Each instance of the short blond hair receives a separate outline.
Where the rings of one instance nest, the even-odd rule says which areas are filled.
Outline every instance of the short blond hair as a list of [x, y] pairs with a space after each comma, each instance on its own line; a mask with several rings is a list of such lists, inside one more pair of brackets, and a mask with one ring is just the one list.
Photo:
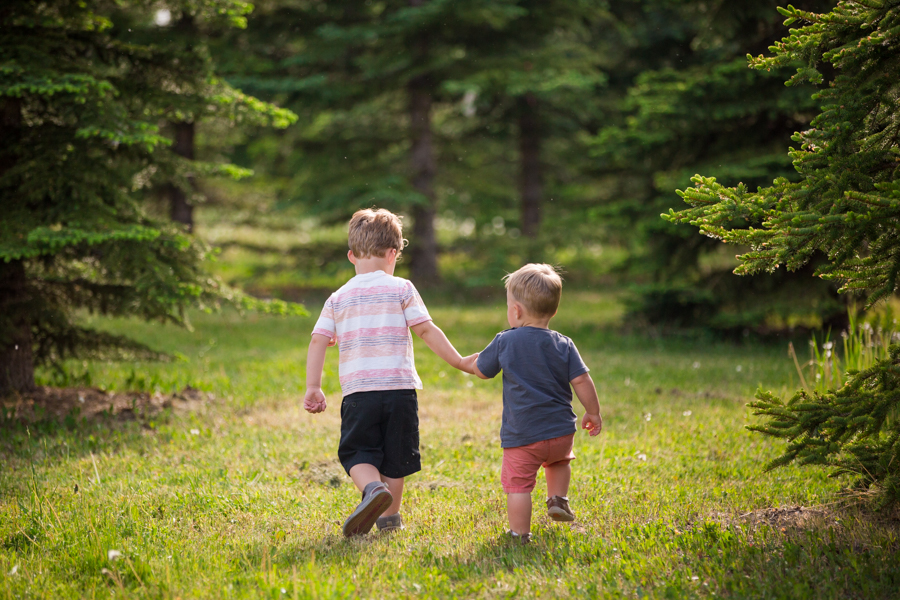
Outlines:
[[396, 249], [399, 254], [408, 242], [403, 238], [401, 217], [385, 209], [364, 209], [356, 211], [349, 222], [348, 242], [349, 248], [356, 258], [367, 258], [371, 256], [383, 257], [388, 250]]
[[534, 316], [551, 316], [556, 313], [561, 299], [562, 280], [556, 267], [546, 264], [530, 263], [504, 277], [505, 286], [515, 300], [519, 302]]

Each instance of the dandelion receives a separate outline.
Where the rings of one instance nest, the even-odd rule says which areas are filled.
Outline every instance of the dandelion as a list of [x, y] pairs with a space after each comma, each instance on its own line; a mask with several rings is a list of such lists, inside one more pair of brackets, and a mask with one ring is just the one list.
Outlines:
[[111, 562], [121, 557], [122, 557], [122, 553], [117, 550], [111, 549], [107, 551], [108, 560], [111, 561]]

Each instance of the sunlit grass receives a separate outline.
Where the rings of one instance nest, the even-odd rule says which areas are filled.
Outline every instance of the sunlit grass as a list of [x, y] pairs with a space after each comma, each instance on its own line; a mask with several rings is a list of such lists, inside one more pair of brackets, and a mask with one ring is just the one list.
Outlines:
[[[211, 391], [216, 397], [203, 412], [127, 423], [0, 425], [0, 597], [410, 597], [642, 597], [891, 598], [900, 587], [897, 523], [832, 505], [845, 481], [828, 479], [821, 470], [788, 468], [765, 475], [761, 467], [778, 453], [778, 443], [743, 429], [751, 417], [744, 406], [758, 386], [788, 392], [795, 372], [784, 347], [643, 338], [618, 332], [622, 309], [614, 293], [567, 292], [553, 327], [575, 340], [597, 383], [606, 427], [598, 439], [578, 434], [570, 498], [578, 519], [573, 527], [548, 522], [541, 509], [542, 483], [535, 492], [534, 543], [524, 548], [506, 544], [504, 501], [499, 482], [500, 380], [479, 381], [447, 366], [416, 341], [417, 366], [426, 387], [420, 394], [423, 471], [409, 478], [403, 511], [406, 530], [345, 541], [339, 526], [359, 496], [336, 461], [340, 400], [336, 374], [337, 350], [329, 351], [325, 379], [329, 410], [316, 416], [301, 411], [307, 340], [319, 306], [310, 302], [311, 317], [286, 319], [230, 314], [192, 316], [194, 332], [131, 321], [102, 321], [101, 326], [182, 355], [183, 359], [166, 364], [69, 365], [97, 385], [112, 389], [139, 387], [169, 391], [189, 385]], [[479, 351], [506, 323], [501, 289], [495, 302], [455, 306], [425, 295], [436, 322], [464, 354]], [[753, 525], [740, 517], [760, 508], [827, 505], [819, 518], [803, 526]]]

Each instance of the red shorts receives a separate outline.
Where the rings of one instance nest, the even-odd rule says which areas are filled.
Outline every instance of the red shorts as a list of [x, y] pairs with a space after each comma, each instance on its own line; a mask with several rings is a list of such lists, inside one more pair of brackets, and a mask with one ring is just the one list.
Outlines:
[[565, 465], [575, 458], [573, 451], [574, 433], [568, 435], [546, 440], [539, 441], [528, 445], [503, 449], [503, 458], [501, 474], [501, 483], [505, 493], [529, 493], [535, 488], [537, 471], [541, 466], [545, 467], [557, 465]]

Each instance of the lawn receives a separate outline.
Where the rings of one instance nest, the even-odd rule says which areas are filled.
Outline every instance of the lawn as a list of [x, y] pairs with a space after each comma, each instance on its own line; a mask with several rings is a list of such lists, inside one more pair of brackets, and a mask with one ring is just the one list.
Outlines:
[[[534, 542], [524, 548], [505, 541], [505, 500], [499, 484], [500, 380], [481, 381], [450, 369], [417, 341], [417, 365], [425, 387], [419, 394], [423, 471], [409, 478], [403, 508], [405, 531], [343, 539], [339, 527], [359, 496], [336, 460], [340, 397], [336, 374], [337, 350], [329, 351], [324, 384], [331, 406], [321, 415], [307, 415], [300, 407], [304, 383], [306, 344], [318, 307], [310, 302], [312, 317], [281, 317], [194, 314], [194, 332], [132, 321], [102, 321], [99, 325], [181, 355], [174, 363], [69, 364], [75, 379], [108, 389], [140, 389], [168, 393], [190, 385], [209, 394], [201, 411], [159, 414], [126, 421], [114, 419], [0, 423], [0, 598], [132, 597], [173, 598], [487, 597], [734, 598], [895, 598], [900, 596], [900, 525], [890, 514], [874, 513], [841, 494], [848, 481], [828, 478], [821, 470], [790, 467], [766, 474], [762, 467], [779, 452], [779, 444], [743, 428], [753, 420], [745, 405], [759, 386], [787, 393], [797, 383], [785, 344], [740, 344], [645, 337], [621, 331], [622, 310], [614, 293], [568, 292], [553, 327], [575, 340], [597, 384], [605, 426], [599, 439], [578, 434], [570, 500], [578, 518], [572, 526], [548, 521], [542, 510], [543, 485], [535, 491]], [[481, 349], [506, 323], [501, 289], [495, 303], [454, 306], [425, 295], [436, 321], [464, 355]]]

